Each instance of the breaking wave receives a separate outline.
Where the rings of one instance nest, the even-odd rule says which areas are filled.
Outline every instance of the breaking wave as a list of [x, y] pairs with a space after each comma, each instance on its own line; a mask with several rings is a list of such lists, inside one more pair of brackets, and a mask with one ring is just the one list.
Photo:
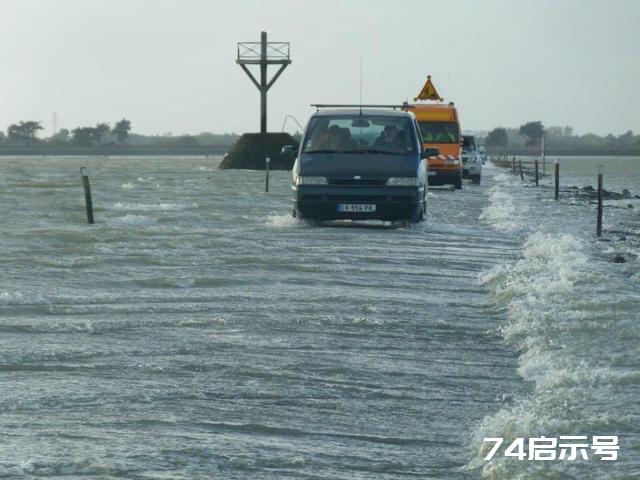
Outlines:
[[[606, 274], [594, 264], [593, 253], [584, 242], [569, 234], [554, 234], [537, 232], [528, 236], [523, 246], [522, 258], [513, 264], [498, 266], [480, 276], [479, 281], [488, 287], [496, 304], [507, 311], [506, 323], [500, 328], [505, 341], [519, 351], [518, 374], [530, 384], [530, 393], [483, 420], [475, 432], [470, 448], [474, 457], [467, 468], [481, 468], [484, 477], [494, 479], [536, 479], [542, 468], [537, 462], [523, 462], [510, 458], [495, 458], [489, 462], [483, 460], [491, 445], [482, 441], [484, 437], [505, 437], [505, 444], [518, 437], [529, 438], [543, 435], [556, 438], [560, 435], [622, 435], [633, 431], [640, 416], [610, 407], [612, 400], [617, 397], [620, 404], [626, 403], [619, 390], [632, 384], [636, 392], [640, 384], [638, 373], [615, 367], [618, 362], [624, 364], [628, 349], [620, 352], [611, 351], [611, 341], [618, 336], [636, 336], [635, 349], [638, 353], [639, 327], [630, 328], [634, 315], [632, 305], [619, 305], [601, 285], [607, 282]], [[575, 478], [593, 478], [594, 472], [602, 470], [602, 479], [607, 469], [591, 462], [572, 465], [562, 462], [545, 464], [546, 472], [555, 471], [557, 476], [571, 471]]]

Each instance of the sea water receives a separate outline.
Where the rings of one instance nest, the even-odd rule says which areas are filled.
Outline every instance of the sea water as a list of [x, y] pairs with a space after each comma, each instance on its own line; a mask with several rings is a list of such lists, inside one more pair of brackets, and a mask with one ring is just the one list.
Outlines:
[[[636, 199], [606, 203], [603, 239], [595, 239], [595, 204], [564, 188], [557, 204], [548, 177], [539, 188], [487, 163], [480, 186], [465, 184], [462, 191], [430, 190], [427, 222], [410, 227], [384, 224], [308, 224], [291, 218], [289, 172], [271, 172], [270, 193], [264, 193], [264, 171], [217, 171], [218, 158], [0, 158], [0, 477], [127, 478], [395, 479], [400, 478], [467, 479], [625, 479], [640, 478], [640, 288], [640, 205]], [[523, 461], [498, 455], [488, 462], [486, 437], [529, 438], [545, 435], [618, 435], [618, 461]], [[640, 194], [639, 159], [562, 159], [563, 186], [594, 185], [598, 164], [604, 164], [605, 188]], [[89, 167], [96, 223], [86, 224], [79, 167]], [[611, 263], [615, 255], [623, 256], [627, 263]]]

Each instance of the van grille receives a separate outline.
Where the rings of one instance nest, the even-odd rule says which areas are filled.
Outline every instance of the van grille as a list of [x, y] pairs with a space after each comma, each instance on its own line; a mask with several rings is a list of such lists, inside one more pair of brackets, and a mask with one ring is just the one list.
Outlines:
[[379, 186], [386, 185], [386, 179], [362, 179], [358, 180], [354, 179], [330, 179], [328, 184], [335, 185], [348, 185]]
[[386, 201], [387, 197], [383, 195], [327, 195], [327, 199], [330, 201], [335, 201], [358, 202], [367, 202]]

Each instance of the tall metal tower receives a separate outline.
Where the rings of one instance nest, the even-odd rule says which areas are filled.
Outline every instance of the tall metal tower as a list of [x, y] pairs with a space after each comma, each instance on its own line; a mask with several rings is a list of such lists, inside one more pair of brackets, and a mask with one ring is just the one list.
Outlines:
[[[261, 97], [260, 122], [260, 133], [267, 133], [267, 92], [275, 82], [284, 70], [291, 62], [289, 53], [290, 49], [290, 42], [267, 42], [267, 33], [262, 31], [260, 42], [239, 42], [237, 49], [237, 58], [236, 63], [239, 64], [260, 92]], [[280, 65], [280, 67], [271, 80], [267, 82], [267, 69], [268, 65]], [[260, 65], [260, 82], [258, 82], [246, 65]]]

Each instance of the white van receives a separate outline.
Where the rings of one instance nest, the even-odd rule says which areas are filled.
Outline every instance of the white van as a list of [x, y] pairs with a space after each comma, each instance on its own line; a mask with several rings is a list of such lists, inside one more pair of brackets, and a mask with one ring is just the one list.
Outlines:
[[482, 167], [483, 163], [477, 144], [475, 136], [470, 133], [463, 133], [462, 138], [462, 152], [463, 174], [463, 178], [470, 178], [474, 183], [479, 184], [481, 180]]

